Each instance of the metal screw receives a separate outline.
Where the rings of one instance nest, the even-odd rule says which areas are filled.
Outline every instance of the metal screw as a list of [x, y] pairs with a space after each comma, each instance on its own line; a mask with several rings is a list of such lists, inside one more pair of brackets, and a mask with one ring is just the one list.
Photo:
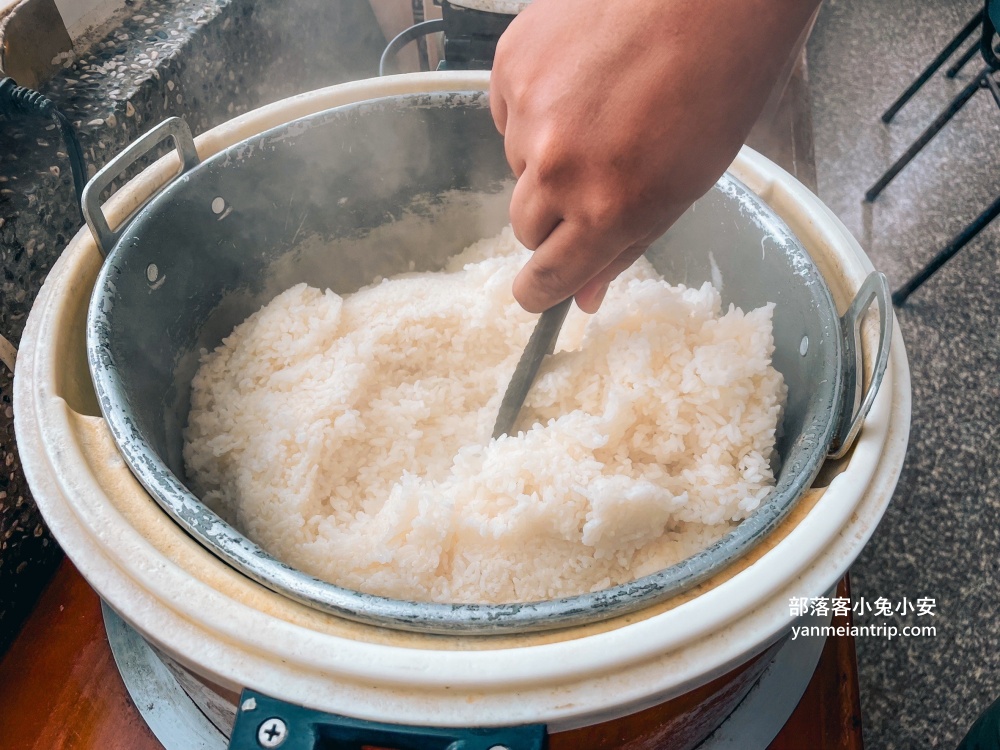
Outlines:
[[275, 717], [266, 720], [259, 726], [257, 734], [257, 740], [259, 745], [265, 748], [274, 748], [278, 747], [287, 739], [288, 733], [288, 728], [284, 721], [279, 718]]
[[502, 745], [495, 745], [488, 749], [491, 750], [509, 750], [508, 746]]
[[212, 211], [216, 214], [221, 214], [225, 210], [226, 206], [225, 200], [221, 196], [213, 199], [211, 206]]
[[154, 263], [150, 263], [146, 269], [146, 278], [150, 283], [154, 283], [158, 279], [159, 273], [158, 266]]

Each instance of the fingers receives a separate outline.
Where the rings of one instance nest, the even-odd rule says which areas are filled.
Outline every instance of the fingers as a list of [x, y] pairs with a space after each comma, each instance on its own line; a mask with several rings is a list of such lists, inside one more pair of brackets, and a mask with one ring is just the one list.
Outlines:
[[579, 308], [585, 312], [591, 314], [596, 313], [605, 297], [611, 282], [627, 269], [643, 254], [650, 244], [646, 239], [641, 242], [632, 245], [614, 259], [575, 293], [575, 300]]
[[513, 191], [509, 212], [512, 228], [517, 239], [530, 250], [536, 250], [554, 230], [562, 218], [558, 210], [546, 200], [546, 192], [539, 189], [536, 182], [530, 174], [523, 174], [518, 180]]
[[678, 205], [665, 210], [658, 223], [644, 236], [632, 243], [575, 293], [575, 300], [580, 309], [591, 314], [595, 313], [603, 301], [609, 286], [620, 274], [626, 270], [659, 238], [663, 235], [683, 212]]
[[[510, 117], [510, 103], [505, 93], [507, 80], [504, 71], [507, 67], [500, 64], [500, 55], [504, 37], [502, 37], [497, 49], [497, 57], [490, 76], [489, 102], [492, 119], [497, 130], [504, 139], [504, 147], [507, 160], [518, 179], [525, 170], [524, 146], [512, 130], [512, 121]], [[512, 118], [515, 123], [518, 118]]]
[[590, 314], [595, 314], [601, 306], [609, 288], [611, 281], [606, 282], [599, 280], [595, 277], [581, 288], [574, 296], [578, 307], [584, 312]]
[[515, 278], [513, 285], [513, 296], [526, 311], [540, 313], [577, 292], [592, 278], [603, 270], [624, 248], [617, 246], [612, 238], [595, 234], [572, 222], [561, 221], [544, 240]]

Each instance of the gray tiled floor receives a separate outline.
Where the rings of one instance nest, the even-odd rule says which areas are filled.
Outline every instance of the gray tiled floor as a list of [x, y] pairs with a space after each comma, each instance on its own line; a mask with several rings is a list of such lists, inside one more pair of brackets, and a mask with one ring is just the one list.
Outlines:
[[[910, 449], [895, 498], [880, 528], [852, 571], [855, 599], [934, 597], [937, 602], [937, 637], [910, 640], [858, 639], [858, 650], [867, 748], [953, 748], [975, 717], [1000, 695], [1000, 423], [1000, 256], [1000, 219], [924, 287], [898, 313], [912, 368], [914, 406]], [[864, 192], [982, 65], [977, 58], [955, 82], [937, 75], [887, 128], [878, 115], [978, 8], [977, 0], [827, 0], [809, 47], [819, 193], [859, 239], [895, 288], [1000, 193], [1000, 114], [989, 95], [982, 91], [868, 209], [860, 202]]]

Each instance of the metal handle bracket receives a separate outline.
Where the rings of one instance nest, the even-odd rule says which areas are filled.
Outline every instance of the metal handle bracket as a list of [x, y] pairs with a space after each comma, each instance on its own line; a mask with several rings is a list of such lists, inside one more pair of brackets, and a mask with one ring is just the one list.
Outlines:
[[[82, 199], [82, 210], [87, 224], [103, 257], [107, 256], [137, 213], [151, 200], [182, 174], [197, 165], [200, 161], [190, 128], [184, 120], [178, 117], [173, 117], [164, 121], [137, 139], [96, 173], [84, 188]], [[101, 195], [105, 189], [134, 163], [168, 138], [172, 139], [181, 161], [181, 170], [132, 211], [129, 216], [114, 229], [110, 227], [102, 208]]]
[[[888, 281], [884, 274], [874, 271], [865, 280], [856, 296], [840, 320], [840, 325], [843, 348], [843, 362], [844, 372], [841, 408], [833, 438], [830, 444], [828, 458], [841, 459], [850, 449], [859, 432], [876, 396], [887, 367], [893, 323], [893, 312]], [[861, 323], [872, 303], [877, 301], [879, 310], [879, 339], [876, 357], [869, 386], [864, 390], [864, 367], [861, 344]]]
[[263, 748], [280, 748], [284, 750], [354, 750], [365, 747], [399, 750], [544, 750], [547, 746], [545, 725], [530, 725], [490, 728], [445, 728], [392, 725], [356, 719], [320, 712], [272, 698], [245, 688], [241, 695], [236, 719], [230, 739], [229, 750], [259, 750]]

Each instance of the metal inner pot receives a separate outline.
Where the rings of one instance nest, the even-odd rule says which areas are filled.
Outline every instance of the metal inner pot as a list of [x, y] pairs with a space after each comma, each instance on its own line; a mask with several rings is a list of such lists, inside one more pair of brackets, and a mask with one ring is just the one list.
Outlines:
[[[401, 95], [342, 106], [277, 127], [231, 147], [200, 164], [182, 127], [163, 130], [178, 140], [187, 170], [139, 210], [128, 224], [110, 235], [95, 199], [123, 166], [112, 163], [94, 178], [85, 206], [89, 224], [111, 249], [94, 290], [87, 322], [88, 357], [100, 406], [126, 462], [155, 500], [198, 541], [249, 577], [308, 606], [363, 622], [423, 632], [528, 632], [581, 624], [624, 614], [667, 599], [708, 578], [744, 554], [776, 527], [810, 483], [859, 404], [857, 357], [851, 346], [862, 312], [841, 321], [826, 285], [810, 257], [780, 219], [750, 190], [727, 174], [646, 255], [669, 282], [696, 285], [712, 279], [726, 303], [748, 310], [774, 301], [775, 363], [788, 385], [788, 400], [777, 444], [777, 485], [762, 505], [721, 540], [681, 563], [635, 581], [595, 593], [541, 602], [500, 605], [457, 605], [401, 601], [355, 592], [319, 580], [280, 562], [220, 518], [187, 489], [181, 451], [191, 384], [201, 348], [214, 348], [234, 326], [286, 288], [303, 281], [344, 295], [383, 277], [411, 270], [437, 270], [454, 253], [505, 226], [513, 179], [483, 91]], [[885, 309], [879, 360], [884, 370], [888, 339]]]

